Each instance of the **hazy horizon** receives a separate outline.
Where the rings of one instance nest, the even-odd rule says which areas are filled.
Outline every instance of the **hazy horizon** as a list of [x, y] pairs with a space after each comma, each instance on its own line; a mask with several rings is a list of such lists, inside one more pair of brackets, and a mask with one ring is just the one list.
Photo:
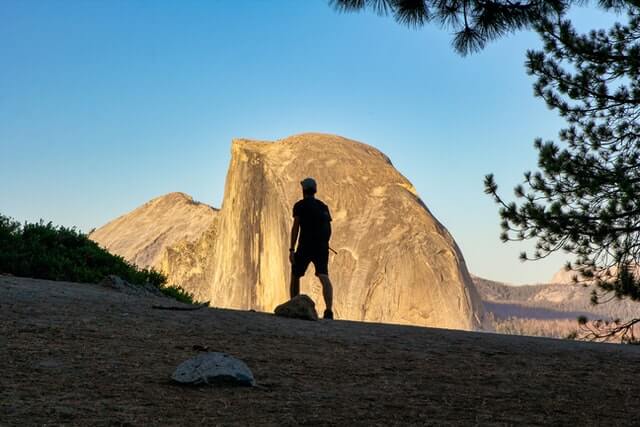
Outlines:
[[[156, 2], [116, 3], [6, 1], [0, 7], [5, 23], [0, 29], [0, 177], [7, 185], [0, 187], [0, 212], [21, 221], [43, 219], [89, 231], [160, 195], [178, 190], [216, 208], [221, 205], [232, 137], [274, 140], [305, 132], [332, 133], [363, 142], [380, 149], [413, 184], [430, 211], [450, 231], [460, 247], [471, 273], [488, 279], [518, 284], [547, 282], [566, 260], [562, 254], [534, 263], [520, 263], [518, 253], [526, 246], [500, 243], [497, 207], [483, 192], [483, 175], [493, 172], [504, 196], [511, 200], [512, 188], [521, 181], [523, 171], [535, 169], [537, 161], [533, 147], [534, 138], [554, 139], [563, 122], [532, 94], [532, 79], [524, 73], [525, 50], [541, 46], [535, 34], [525, 31], [489, 44], [483, 52], [467, 57], [458, 56], [450, 46], [451, 34], [434, 26], [412, 31], [376, 14], [338, 14], [323, 0], [314, 1], [187, 3]], [[575, 13], [581, 28], [605, 27], [612, 19], [592, 9], [577, 9]]]

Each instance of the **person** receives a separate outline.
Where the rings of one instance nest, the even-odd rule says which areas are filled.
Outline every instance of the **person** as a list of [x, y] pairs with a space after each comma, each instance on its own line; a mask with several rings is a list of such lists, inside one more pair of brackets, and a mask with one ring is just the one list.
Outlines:
[[317, 190], [316, 181], [312, 178], [306, 178], [300, 182], [302, 187], [303, 199], [296, 202], [293, 208], [293, 224], [291, 232], [291, 244], [289, 250], [289, 257], [292, 267], [290, 289], [291, 299], [300, 293], [300, 279], [305, 273], [310, 263], [314, 264], [315, 274], [321, 281], [326, 308], [323, 318], [328, 319], [333, 319], [332, 305], [333, 301], [333, 289], [328, 273], [329, 243], [331, 235], [331, 223], [332, 219], [327, 205], [315, 197]]

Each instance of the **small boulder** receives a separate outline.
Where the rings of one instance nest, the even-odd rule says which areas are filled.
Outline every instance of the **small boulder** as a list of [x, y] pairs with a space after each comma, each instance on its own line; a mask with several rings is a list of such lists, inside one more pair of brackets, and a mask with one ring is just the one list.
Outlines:
[[99, 284], [99, 285], [132, 295], [137, 295], [139, 296], [151, 294], [157, 296], [163, 296], [162, 292], [156, 287], [148, 283], [141, 284], [139, 285], [130, 283], [118, 276], [113, 274], [105, 277]]
[[251, 371], [243, 361], [227, 354], [218, 352], [211, 352], [201, 354], [185, 361], [180, 364], [173, 373], [171, 378], [175, 381], [182, 384], [191, 385], [213, 384], [224, 385], [255, 386], [255, 380]]
[[318, 320], [318, 315], [315, 308], [315, 304], [309, 296], [301, 294], [276, 307], [275, 312], [277, 316], [307, 320]]
[[123, 292], [127, 291], [130, 286], [125, 280], [116, 275], [108, 275], [103, 278], [99, 285], [113, 289], [118, 291]]

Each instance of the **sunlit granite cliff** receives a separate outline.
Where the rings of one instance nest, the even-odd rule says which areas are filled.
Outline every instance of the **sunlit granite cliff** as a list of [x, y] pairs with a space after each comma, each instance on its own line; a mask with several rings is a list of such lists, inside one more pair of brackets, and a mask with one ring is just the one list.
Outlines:
[[[317, 197], [329, 204], [333, 217], [333, 235], [330, 246], [338, 252], [330, 256], [330, 275], [334, 284], [334, 311], [337, 318], [477, 330], [481, 325], [482, 305], [458, 247], [448, 231], [433, 217], [412, 186], [392, 165], [386, 156], [371, 146], [337, 136], [322, 134], [302, 134], [274, 142], [234, 139], [222, 208], [204, 215], [190, 213], [174, 220], [180, 224], [190, 216], [199, 217], [183, 238], [161, 240], [153, 257], [141, 251], [144, 239], [122, 238], [131, 232], [111, 223], [95, 231], [90, 237], [109, 249], [139, 264], [142, 260], [168, 274], [172, 282], [183, 285], [202, 299], [210, 299], [214, 306], [269, 311], [288, 298], [289, 265], [288, 252], [292, 205], [301, 197], [299, 181], [306, 176], [314, 176], [319, 186]], [[302, 292], [310, 294], [321, 311], [324, 307], [319, 284], [311, 266], [302, 282]], [[157, 230], [147, 234], [150, 240], [164, 229], [174, 230], [171, 216], [163, 215], [152, 221]], [[114, 221], [140, 213], [144, 206]]]

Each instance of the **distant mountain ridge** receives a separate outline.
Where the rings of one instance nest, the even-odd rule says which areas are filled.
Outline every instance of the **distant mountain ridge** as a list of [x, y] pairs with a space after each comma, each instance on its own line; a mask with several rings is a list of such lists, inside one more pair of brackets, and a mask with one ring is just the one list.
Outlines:
[[591, 320], [601, 319], [605, 320], [626, 319], [637, 317], [640, 310], [640, 304], [629, 300], [614, 300], [604, 304], [592, 305], [590, 301], [593, 286], [571, 283], [558, 283], [514, 286], [474, 276], [472, 277], [483, 301], [488, 317], [492, 319], [496, 331], [526, 335], [539, 335], [563, 338], [577, 329], [577, 317], [584, 316]]
[[590, 299], [593, 286], [585, 286], [581, 284], [559, 283], [528, 285], [517, 286], [510, 285], [473, 276], [474, 282], [482, 298], [485, 303], [508, 304], [516, 304], [523, 308], [523, 313], [530, 309], [531, 316], [538, 309], [552, 310], [558, 313], [558, 318], [574, 318], [571, 313], [583, 313], [588, 314], [593, 318], [613, 319], [618, 318], [627, 318], [637, 314], [640, 308], [640, 304], [627, 300], [615, 300], [609, 303], [592, 306]]
[[196, 241], [212, 224], [218, 214], [218, 210], [202, 203], [194, 201], [191, 196], [180, 192], [174, 192], [152, 199], [136, 209], [113, 220], [89, 234], [89, 238], [99, 243], [108, 250], [121, 256], [140, 267], [159, 267], [165, 255], [165, 250], [174, 245], [185, 244]]

